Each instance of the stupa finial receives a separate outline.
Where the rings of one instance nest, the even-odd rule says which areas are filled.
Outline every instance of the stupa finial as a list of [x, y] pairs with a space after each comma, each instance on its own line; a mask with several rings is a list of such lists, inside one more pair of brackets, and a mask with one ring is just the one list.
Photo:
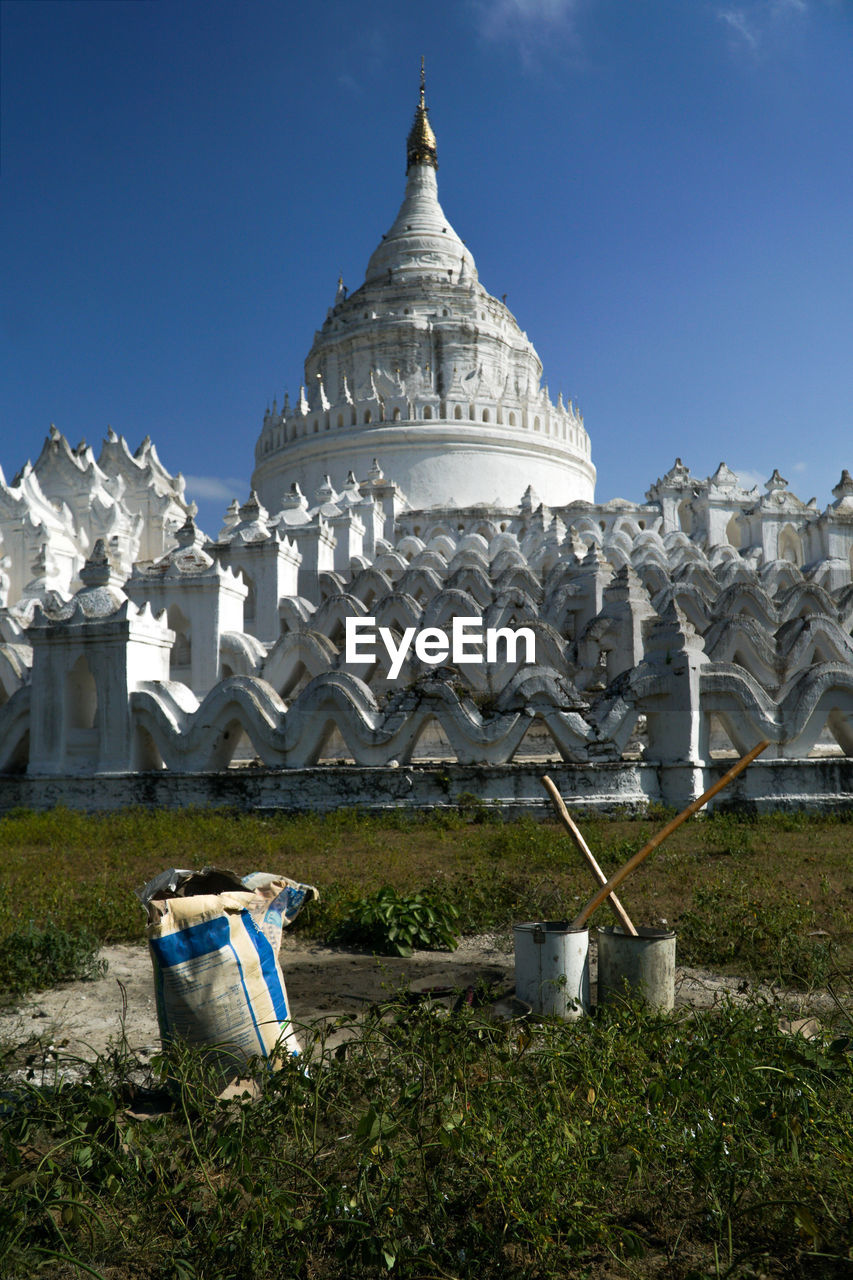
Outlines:
[[425, 102], [425, 74], [424, 57], [421, 62], [419, 100], [414, 119], [407, 141], [407, 173], [414, 164], [428, 164], [437, 170], [437, 147], [435, 135], [429, 122], [428, 111]]

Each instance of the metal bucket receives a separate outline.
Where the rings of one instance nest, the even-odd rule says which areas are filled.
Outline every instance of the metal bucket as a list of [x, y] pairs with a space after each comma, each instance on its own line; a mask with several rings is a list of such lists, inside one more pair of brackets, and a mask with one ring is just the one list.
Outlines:
[[575, 929], [568, 921], [527, 922], [514, 926], [516, 996], [531, 1005], [533, 1012], [570, 1020], [579, 1018], [590, 1009], [588, 956], [589, 936], [587, 928]]
[[604, 926], [597, 929], [598, 960], [598, 1005], [627, 996], [640, 996], [648, 1006], [669, 1011], [674, 1007], [676, 934], [672, 931], [639, 926], [636, 937], [628, 935], [618, 926]]

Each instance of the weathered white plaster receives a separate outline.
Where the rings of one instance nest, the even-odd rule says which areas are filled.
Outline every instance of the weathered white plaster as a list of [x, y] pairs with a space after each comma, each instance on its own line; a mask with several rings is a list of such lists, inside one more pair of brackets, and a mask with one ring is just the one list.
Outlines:
[[[165, 771], [85, 778], [40, 779], [0, 774], [0, 813], [22, 808], [45, 809], [60, 806], [92, 812], [118, 810], [130, 807], [174, 808], [218, 806], [262, 812], [332, 812], [347, 806], [369, 811], [409, 809], [471, 809], [471, 797], [504, 815], [543, 815], [546, 811], [541, 781], [542, 765], [458, 766], [412, 765], [405, 768], [328, 766], [318, 769], [238, 769], [216, 774], [184, 774]], [[804, 809], [834, 813], [849, 807], [853, 788], [853, 761], [819, 760], [765, 764], [759, 759], [710, 805], [710, 809], [734, 806], [761, 812]], [[676, 790], [665, 779], [679, 768], [630, 763], [575, 765], [551, 762], [547, 770], [576, 813], [643, 811], [649, 803], [661, 803], [662, 793]], [[703, 783], [708, 787], [725, 771], [726, 764], [706, 770]]]
[[65, 608], [47, 614], [39, 607], [27, 633], [33, 648], [33, 665], [28, 772], [34, 776], [126, 772], [148, 764], [134, 731], [129, 701], [132, 690], [146, 680], [168, 681], [169, 650], [174, 637], [162, 618], [155, 618], [148, 607], [137, 609], [120, 590], [110, 567], [103, 543], [98, 543], [82, 572], [84, 585]]
[[222, 642], [227, 633], [242, 633], [244, 629], [244, 603], [249, 591], [243, 579], [217, 561], [203, 549], [204, 535], [199, 532], [190, 517], [176, 535], [177, 546], [151, 564], [137, 565], [125, 585], [127, 596], [140, 607], [148, 605], [155, 614], [164, 613], [175, 636], [170, 652], [170, 679], [184, 681], [197, 695], [203, 696], [223, 677]]

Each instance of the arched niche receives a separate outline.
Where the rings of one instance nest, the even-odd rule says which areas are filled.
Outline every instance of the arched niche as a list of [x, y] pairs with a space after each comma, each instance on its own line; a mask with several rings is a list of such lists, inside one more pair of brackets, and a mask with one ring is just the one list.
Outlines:
[[777, 549], [777, 559], [784, 560], [802, 568], [803, 560], [802, 545], [799, 535], [791, 524], [787, 524], [780, 530]]
[[65, 680], [65, 707], [67, 728], [73, 730], [90, 730], [96, 726], [98, 700], [96, 683], [86, 658], [81, 654], [67, 673]]
[[685, 499], [679, 504], [678, 511], [679, 528], [688, 536], [692, 534], [694, 526], [694, 519], [691, 504], [692, 499]]
[[177, 604], [173, 604], [168, 607], [167, 618], [169, 628], [175, 633], [175, 637], [170, 654], [170, 678], [179, 680], [188, 675], [191, 667], [192, 657], [192, 650], [191, 629], [189, 621]]
[[739, 551], [742, 546], [742, 531], [738, 515], [736, 512], [730, 519], [726, 527], [726, 537], [730, 545]]

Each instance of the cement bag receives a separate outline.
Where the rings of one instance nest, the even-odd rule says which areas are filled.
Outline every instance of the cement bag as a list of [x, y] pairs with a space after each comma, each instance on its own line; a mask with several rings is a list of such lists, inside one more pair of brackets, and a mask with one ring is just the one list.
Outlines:
[[240, 1075], [249, 1059], [260, 1057], [274, 1063], [301, 1050], [293, 1030], [284, 979], [278, 958], [283, 927], [293, 921], [306, 900], [318, 895], [314, 887], [266, 873], [254, 873], [241, 879], [233, 873], [208, 867], [199, 872], [175, 869], [162, 873], [137, 893], [148, 914], [148, 938], [154, 973], [158, 1020], [164, 1049], [176, 1040], [209, 1048], [208, 1060], [225, 1078]]

